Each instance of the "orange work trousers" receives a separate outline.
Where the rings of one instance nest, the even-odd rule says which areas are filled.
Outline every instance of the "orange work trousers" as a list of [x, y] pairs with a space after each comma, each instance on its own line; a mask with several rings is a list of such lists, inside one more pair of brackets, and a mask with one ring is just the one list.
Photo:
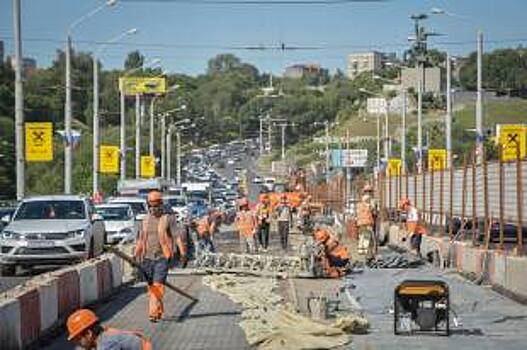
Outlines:
[[162, 318], [164, 310], [163, 303], [164, 290], [165, 286], [162, 283], [154, 282], [148, 286], [149, 306], [149, 318], [158, 320]]

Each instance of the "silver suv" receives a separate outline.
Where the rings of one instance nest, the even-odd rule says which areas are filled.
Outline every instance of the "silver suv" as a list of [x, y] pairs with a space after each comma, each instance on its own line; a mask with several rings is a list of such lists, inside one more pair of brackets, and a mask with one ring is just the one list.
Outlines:
[[89, 200], [83, 197], [70, 195], [62, 195], [58, 196], [43, 196], [24, 199], [17, 208], [10, 222], [0, 234], [0, 266], [2, 275], [15, 275], [17, 266], [29, 267], [37, 265], [50, 265], [63, 264], [96, 256], [102, 253], [105, 241], [105, 229], [101, 216], [96, 213], [92, 204]]

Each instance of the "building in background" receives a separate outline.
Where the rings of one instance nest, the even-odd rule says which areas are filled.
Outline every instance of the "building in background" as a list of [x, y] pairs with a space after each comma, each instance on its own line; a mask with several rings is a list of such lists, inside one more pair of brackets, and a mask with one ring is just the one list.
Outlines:
[[354, 79], [361, 74], [365, 72], [371, 72], [376, 75], [380, 70], [389, 65], [397, 63], [397, 58], [395, 53], [385, 53], [374, 51], [370, 51], [372, 52], [356, 53], [348, 55], [347, 70], [347, 75], [349, 79]]
[[286, 67], [284, 74], [285, 78], [295, 79], [299, 79], [308, 78], [308, 85], [317, 86], [326, 84], [329, 80], [329, 73], [328, 69], [323, 68], [318, 64], [294, 64]]
[[[27, 75], [27, 74], [31, 74], [33, 72], [37, 69], [37, 63], [36, 59], [27, 57], [24, 57], [22, 60], [23, 73]], [[14, 56], [8, 56], [7, 61], [11, 68], [14, 69], [16, 64], [16, 61]]]
[[[445, 89], [445, 75], [443, 69], [436, 67], [425, 68], [425, 75], [424, 92], [430, 92], [436, 94], [442, 93]], [[417, 91], [418, 83], [421, 78], [421, 70], [418, 68], [403, 68], [401, 72], [401, 82], [402, 88], [407, 90], [411, 88]]]

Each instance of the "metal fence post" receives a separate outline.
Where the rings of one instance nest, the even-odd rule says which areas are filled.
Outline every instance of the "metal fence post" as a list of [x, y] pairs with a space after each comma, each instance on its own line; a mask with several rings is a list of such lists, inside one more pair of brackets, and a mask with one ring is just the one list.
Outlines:
[[[393, 176], [389, 174], [387, 174], [386, 178], [388, 182], [388, 192], [387, 205], [387, 209], [388, 211], [391, 207], [392, 193], [392, 178]], [[388, 216], [389, 218], [389, 215]]]
[[490, 242], [490, 229], [489, 220], [493, 220], [491, 215], [489, 219], [488, 186], [488, 172], [487, 155], [483, 146], [483, 152], [482, 156], [483, 164], [482, 162], [483, 170], [483, 181], [484, 191], [483, 195], [484, 197], [484, 214], [485, 218], [484, 223], [485, 245], [485, 249], [488, 250]]
[[504, 189], [505, 181], [504, 177], [503, 160], [503, 145], [499, 143], [499, 153], [498, 151], [499, 159], [499, 244], [498, 249], [503, 251], [504, 245]]
[[440, 186], [439, 197], [440, 195], [439, 202], [439, 214], [440, 224], [439, 226], [442, 231], [441, 236], [446, 231], [445, 229], [443, 216], [443, 212], [444, 202], [443, 204], [444, 198], [444, 192], [443, 194], [444, 188], [444, 170], [443, 168], [440, 172]]
[[523, 197], [522, 174], [522, 165], [521, 160], [520, 147], [519, 142], [517, 142], [516, 157], [516, 186], [517, 226], [517, 240], [516, 255], [523, 255], [523, 225], [522, 221], [523, 203]]
[[476, 188], [476, 163], [477, 159], [476, 154], [476, 148], [472, 152], [472, 162], [471, 166], [472, 170], [472, 243], [475, 247], [479, 234], [479, 225], [477, 222], [477, 216], [476, 203], [477, 199]]
[[450, 157], [450, 164], [449, 173], [450, 177], [449, 186], [449, 239], [453, 239], [453, 205], [454, 183], [454, 174], [453, 157]]
[[461, 229], [462, 231], [461, 236], [463, 242], [465, 239], [466, 216], [466, 200], [467, 172], [467, 157], [466, 155], [464, 156], [463, 165], [462, 190], [462, 204], [461, 225]]
[[[421, 176], [422, 174], [422, 207], [423, 217], [426, 217], [425, 212], [426, 214], [426, 180], [427, 168], [423, 166], [422, 169]], [[426, 218], [425, 221], [426, 223]]]
[[434, 195], [433, 197], [434, 191], [434, 180], [435, 172], [433, 167], [432, 167], [429, 174], [430, 180], [430, 189], [429, 208], [429, 219], [430, 227], [432, 227], [433, 223], [433, 213], [434, 205], [433, 207], [434, 201]]
[[408, 171], [405, 171], [405, 197], [408, 198], [409, 196], [409, 176]]
[[417, 207], [417, 169], [414, 169], [413, 177], [414, 185], [414, 197], [413, 201], [415, 205], [416, 209]]

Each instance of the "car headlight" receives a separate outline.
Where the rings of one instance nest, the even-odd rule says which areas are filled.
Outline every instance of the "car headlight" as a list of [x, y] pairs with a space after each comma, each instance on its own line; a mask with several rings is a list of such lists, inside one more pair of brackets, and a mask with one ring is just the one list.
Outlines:
[[121, 230], [120, 233], [123, 234], [132, 234], [132, 229], [130, 228], [125, 228]]
[[13, 231], [9, 230], [3, 230], [1, 234], [1, 237], [4, 239], [19, 239], [21, 235]]
[[80, 230], [77, 230], [69, 232], [69, 237], [72, 238], [81, 238], [85, 236], [86, 232], [85, 228]]

